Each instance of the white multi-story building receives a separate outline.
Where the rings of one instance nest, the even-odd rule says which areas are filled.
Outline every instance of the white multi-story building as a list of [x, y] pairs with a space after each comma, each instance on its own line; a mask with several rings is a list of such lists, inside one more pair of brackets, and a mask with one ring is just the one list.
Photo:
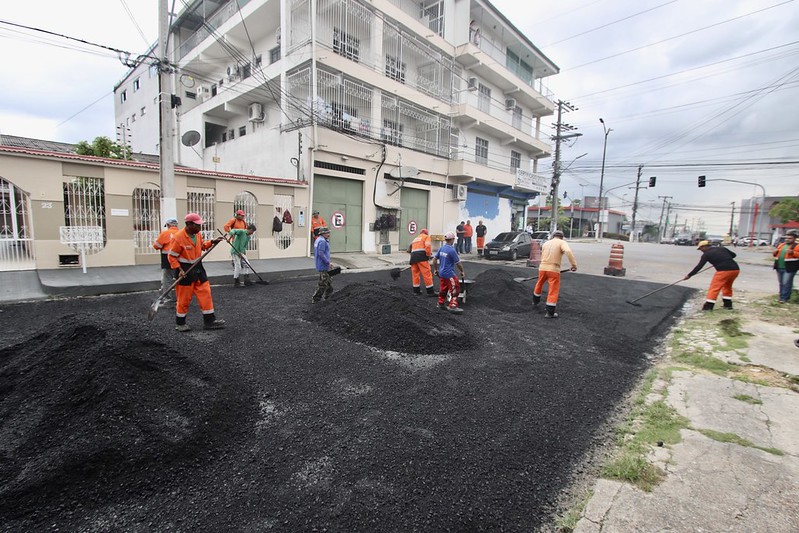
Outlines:
[[555, 104], [541, 82], [559, 69], [487, 0], [196, 0], [173, 21], [170, 60], [176, 66], [173, 90], [158, 91], [156, 68], [144, 61], [116, 87], [116, 119], [135, 152], [158, 151], [157, 94], [177, 94], [174, 143], [179, 164], [208, 170], [296, 179], [310, 184], [310, 205], [295, 205], [306, 225], [311, 211], [318, 209], [332, 228], [332, 251], [382, 252], [406, 247], [423, 226], [435, 234], [451, 231], [460, 220], [484, 220], [490, 234], [510, 229], [512, 218], [522, 223], [528, 200], [549, 188], [549, 179], [538, 175], [537, 160], [551, 156], [550, 136], [542, 131], [541, 118], [554, 114]]

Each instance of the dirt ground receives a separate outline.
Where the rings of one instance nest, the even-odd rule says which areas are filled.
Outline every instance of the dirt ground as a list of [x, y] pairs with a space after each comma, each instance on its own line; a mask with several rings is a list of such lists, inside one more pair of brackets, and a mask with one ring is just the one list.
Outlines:
[[559, 320], [548, 320], [530, 304], [533, 282], [515, 283], [513, 276], [530, 276], [532, 270], [469, 264], [474, 283], [460, 317], [435, 309], [436, 298], [412, 295], [409, 271], [393, 282], [387, 271], [336, 276], [332, 299], [312, 305], [313, 279], [244, 288], [213, 287], [217, 316], [228, 321], [226, 330], [203, 332], [196, 302], [189, 314], [190, 333], [174, 332], [174, 309], [164, 306], [151, 324], [146, 317], [153, 293], [0, 306], [4, 335], [0, 345], [0, 522], [3, 530], [120, 530], [357, 531], [537, 530], [549, 523], [559, 497], [590, 450], [607, 438], [601, 428], [649, 364], [652, 348], [673, 322], [692, 291], [674, 286], [633, 306], [624, 302], [658, 287], [652, 284], [576, 273], [563, 274]]

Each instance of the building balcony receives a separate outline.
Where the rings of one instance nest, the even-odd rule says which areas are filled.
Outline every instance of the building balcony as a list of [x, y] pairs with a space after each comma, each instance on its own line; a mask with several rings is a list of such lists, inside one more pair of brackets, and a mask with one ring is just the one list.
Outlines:
[[464, 66], [466, 70], [491, 81], [503, 91], [504, 96], [514, 98], [526, 107], [531, 109], [535, 116], [553, 115], [556, 105], [552, 100], [553, 94], [539, 82], [537, 90], [535, 86], [535, 79], [526, 72], [507, 67], [510, 63], [506, 54], [487, 41], [481, 40], [479, 46], [471, 42], [455, 47], [455, 58], [458, 63]]

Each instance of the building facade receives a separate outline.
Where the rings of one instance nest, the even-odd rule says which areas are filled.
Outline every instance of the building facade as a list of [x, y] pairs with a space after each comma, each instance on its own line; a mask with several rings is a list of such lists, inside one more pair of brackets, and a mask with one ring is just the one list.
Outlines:
[[402, 249], [426, 226], [434, 234], [452, 230], [460, 220], [482, 219], [492, 233], [510, 229], [512, 219], [523, 219], [529, 199], [549, 190], [549, 179], [538, 174], [538, 159], [551, 157], [550, 135], [542, 130], [542, 118], [552, 115], [556, 106], [542, 81], [559, 69], [486, 0], [199, 0], [191, 3], [174, 21], [171, 34], [172, 87], [159, 92], [154, 61], [144, 61], [116, 86], [116, 121], [134, 151], [154, 152], [160, 141], [156, 122], [158, 95], [176, 94], [180, 103], [174, 110], [174, 135], [168, 140], [182, 166], [233, 173], [276, 176], [309, 184], [310, 194], [303, 211], [319, 210], [332, 229], [331, 250], [374, 252]]
[[[74, 146], [48, 143], [16, 137], [0, 136], [0, 270], [19, 270], [159, 264], [159, 251], [151, 247], [162, 229], [159, 165], [152, 162], [118, 160], [74, 154]], [[247, 255], [252, 258], [295, 257], [302, 254], [306, 240], [307, 220], [299, 207], [308, 203], [308, 185], [289, 179], [198, 170], [178, 167], [174, 173], [178, 213], [197, 212], [205, 219], [204, 238], [212, 239], [239, 208], [247, 213], [246, 220], [259, 226]], [[270, 232], [275, 215], [282, 218], [285, 211], [290, 211], [292, 224], [284, 224], [279, 233]], [[219, 247], [209, 254], [208, 261], [229, 260], [230, 250]]]

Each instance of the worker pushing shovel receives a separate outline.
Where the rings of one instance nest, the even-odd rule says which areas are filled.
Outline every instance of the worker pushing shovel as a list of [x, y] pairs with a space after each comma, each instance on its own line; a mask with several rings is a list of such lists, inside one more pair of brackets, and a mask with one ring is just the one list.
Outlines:
[[557, 307], [561, 274], [562, 259], [564, 255], [568, 258], [572, 271], [577, 271], [577, 264], [573, 252], [565, 241], [563, 232], [558, 230], [552, 233], [552, 238], [543, 244], [541, 251], [541, 261], [539, 267], [539, 276], [533, 292], [533, 305], [537, 307], [540, 303], [544, 284], [548, 283], [548, 291], [546, 301], [546, 311], [545, 318], [558, 318]]

